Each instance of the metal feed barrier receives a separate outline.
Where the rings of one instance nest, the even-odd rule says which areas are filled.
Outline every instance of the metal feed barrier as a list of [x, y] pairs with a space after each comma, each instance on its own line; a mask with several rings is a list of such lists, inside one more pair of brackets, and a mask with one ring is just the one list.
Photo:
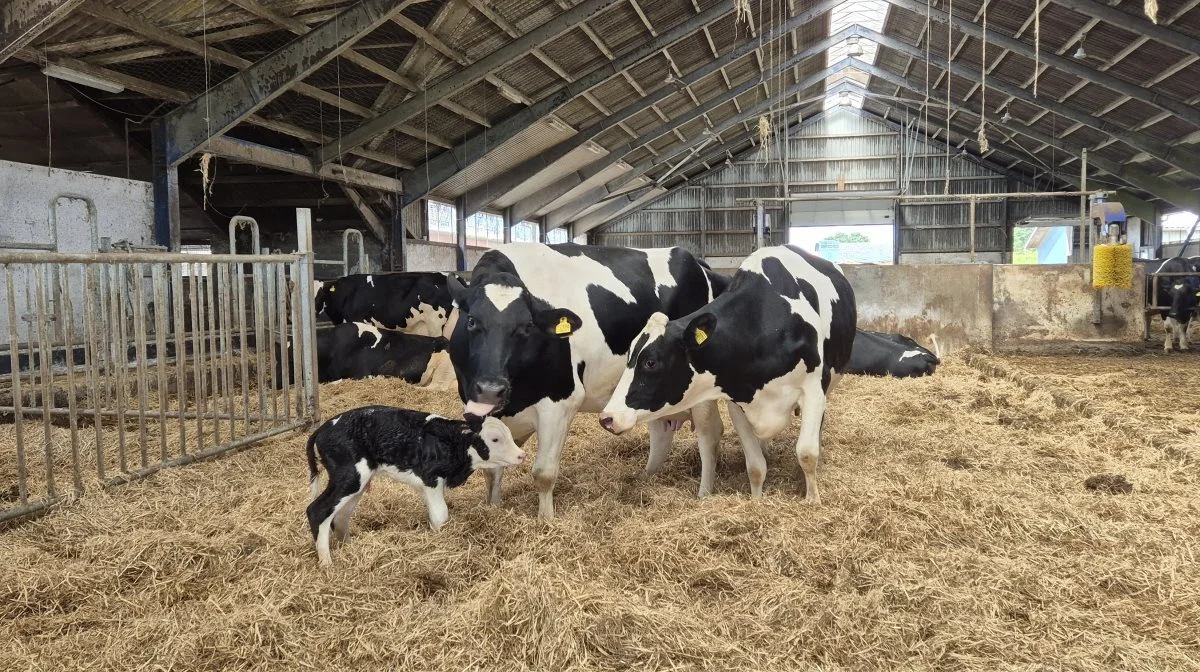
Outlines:
[[319, 417], [315, 367], [315, 321], [313, 313], [311, 236], [306, 212], [300, 212], [299, 253], [271, 255], [196, 255], [154, 252], [77, 254], [0, 252], [0, 521], [36, 514], [90, 489], [112, 486], [142, 478], [162, 469], [218, 455], [315, 422]]

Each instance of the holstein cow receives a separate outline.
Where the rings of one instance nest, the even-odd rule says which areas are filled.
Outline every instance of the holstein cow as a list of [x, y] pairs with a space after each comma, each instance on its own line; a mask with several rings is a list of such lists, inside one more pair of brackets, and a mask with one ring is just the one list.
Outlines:
[[328, 282], [316, 281], [314, 285], [315, 307], [318, 315], [325, 314], [335, 325], [350, 322], [365, 322], [382, 329], [427, 336], [448, 336], [452, 329], [452, 300], [447, 288], [447, 274], [432, 272], [406, 272], [400, 273], [350, 275]]
[[[521, 445], [536, 431], [539, 445], [532, 475], [539, 494], [539, 517], [554, 516], [553, 490], [559, 470], [559, 459], [572, 418], [578, 411], [600, 412], [621, 375], [631, 342], [653, 312], [679, 316], [696, 310], [713, 299], [715, 279], [704, 265], [683, 248], [642, 250], [569, 244], [551, 245], [520, 243], [500, 245], [484, 254], [475, 267], [469, 288], [452, 279], [449, 286], [461, 315], [449, 346], [467, 416], [501, 416]], [[650, 451], [646, 466], [647, 474], [657, 471], [669, 451], [678, 422], [691, 417], [702, 455], [715, 453], [723, 431], [715, 400], [650, 426]], [[489, 503], [500, 502], [501, 473], [490, 474]], [[701, 479], [700, 495], [711, 492], [712, 472], [707, 469]]]
[[[1158, 277], [1156, 282], [1147, 282], [1147, 300], [1153, 305], [1167, 306], [1158, 311], [1164, 322], [1165, 335], [1164, 342], [1164, 352], [1171, 352], [1173, 341], [1178, 339], [1180, 351], [1189, 350], [1188, 331], [1192, 320], [1200, 305], [1200, 269], [1189, 259], [1175, 257], [1161, 262], [1153, 272], [1162, 273], [1195, 273], [1195, 275]], [[1157, 287], [1157, 303], [1153, 304]]]
[[[449, 518], [444, 490], [462, 485], [474, 470], [517, 465], [523, 460], [524, 453], [514, 442], [508, 428], [499, 420], [488, 418], [476, 423], [451, 420], [422, 412], [381, 406], [368, 406], [345, 412], [330, 419], [311, 435], [306, 445], [311, 501], [307, 513], [320, 564], [326, 566], [331, 563], [330, 540], [331, 533], [344, 542], [348, 540], [350, 519], [361, 496], [369, 490], [372, 477], [381, 474], [407, 484], [424, 497], [432, 529], [439, 530]], [[318, 456], [328, 475], [328, 486], [320, 493]]]
[[933, 374], [940, 362], [940, 349], [935, 338], [931, 336], [937, 354], [919, 345], [911, 338], [897, 334], [889, 334], [858, 329], [855, 334], [850, 360], [846, 365], [844, 373], [853, 375], [890, 376], [899, 378], [924, 376]]
[[[448, 341], [444, 338], [413, 335], [383, 330], [362, 322], [352, 322], [317, 331], [317, 370], [318, 382], [325, 383], [346, 379], [360, 379], [373, 376], [396, 377], [418, 386], [447, 391], [455, 389], [454, 370], [447, 351]], [[276, 343], [276, 389], [282, 386], [281, 358]], [[294, 370], [291, 366], [291, 350], [289, 342], [289, 384], [295, 384]]]
[[792, 246], [759, 248], [742, 263], [727, 291], [702, 308], [674, 319], [659, 312], [652, 316], [636, 340], [617, 388], [600, 416], [601, 426], [618, 435], [634, 426], [720, 399], [730, 400], [730, 416], [743, 445], [753, 497], [760, 497], [767, 469], [760, 442], [777, 436], [788, 427], [795, 407], [800, 407], [801, 427], [795, 450], [805, 477], [807, 500], [820, 503], [815, 473], [820, 452], [820, 433], [828, 391], [849, 362], [856, 329], [856, 309], [853, 291], [837, 265]]

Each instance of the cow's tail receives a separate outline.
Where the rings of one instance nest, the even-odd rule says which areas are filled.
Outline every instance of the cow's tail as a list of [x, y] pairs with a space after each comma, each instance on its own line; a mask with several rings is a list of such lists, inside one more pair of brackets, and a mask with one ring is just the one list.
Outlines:
[[940, 346], [937, 341], [936, 334], [931, 334], [929, 338], [933, 345], [935, 350], [935, 357], [938, 359], [937, 363], [940, 364], [942, 355], [941, 356]]
[[310, 482], [310, 501], [315, 500], [320, 492], [319, 477], [319, 469], [316, 457], [316, 438], [317, 432], [314, 432], [309, 438], [306, 445], [306, 453]]

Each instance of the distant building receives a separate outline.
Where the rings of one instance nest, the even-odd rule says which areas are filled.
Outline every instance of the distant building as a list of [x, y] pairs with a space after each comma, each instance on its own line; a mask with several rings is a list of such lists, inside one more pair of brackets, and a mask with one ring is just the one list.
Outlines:
[[893, 260], [893, 251], [891, 243], [859, 242], [843, 242], [832, 239], [819, 241], [816, 246], [816, 253], [823, 258], [836, 263], [877, 263], [890, 264]]
[[1037, 250], [1037, 264], [1065, 264], [1069, 262], [1071, 251], [1071, 228], [1066, 226], [1056, 226], [1054, 227], [1035, 227], [1025, 245], [1025, 250]]

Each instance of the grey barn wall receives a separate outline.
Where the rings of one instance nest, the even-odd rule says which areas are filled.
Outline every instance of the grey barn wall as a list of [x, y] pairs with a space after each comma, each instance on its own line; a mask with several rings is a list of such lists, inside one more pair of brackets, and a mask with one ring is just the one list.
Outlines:
[[[902, 134], [899, 127], [857, 110], [838, 107], [806, 122], [788, 138], [788, 190], [793, 193], [868, 192], [908, 193], [914, 195], [944, 193], [947, 159], [945, 146], [911, 133]], [[735, 199], [778, 197], [785, 193], [782, 166], [783, 142], [775, 142], [768, 163], [758, 151], [595, 230], [590, 237], [594, 244], [642, 247], [683, 246], [706, 257], [741, 257], [752, 251], [754, 244], [754, 204]], [[902, 204], [894, 209], [900, 221], [899, 254], [902, 263], [941, 263], [967, 261], [970, 248], [968, 205], [964, 204]], [[977, 262], [1007, 262], [1012, 225], [1028, 215], [1078, 217], [1078, 198], [979, 203], [976, 213]], [[950, 148], [950, 194], [1030, 191], [1015, 180]], [[768, 204], [774, 232], [767, 244], [786, 243], [786, 227], [780, 226], [783, 210], [779, 204]]]

